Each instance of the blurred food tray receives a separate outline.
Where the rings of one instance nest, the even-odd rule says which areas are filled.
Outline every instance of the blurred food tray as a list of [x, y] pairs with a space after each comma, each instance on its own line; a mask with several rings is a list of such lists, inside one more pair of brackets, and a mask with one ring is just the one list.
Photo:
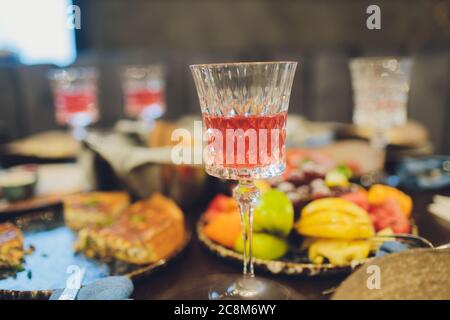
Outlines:
[[10, 162], [15, 159], [16, 159], [22, 163], [25, 161], [32, 162], [46, 162], [45, 160], [51, 162], [55, 162], [73, 159], [76, 158], [80, 150], [80, 143], [73, 138], [68, 132], [62, 131], [50, 131], [46, 132], [40, 133], [10, 143], [3, 147], [2, 154], [2, 158], [6, 158]]

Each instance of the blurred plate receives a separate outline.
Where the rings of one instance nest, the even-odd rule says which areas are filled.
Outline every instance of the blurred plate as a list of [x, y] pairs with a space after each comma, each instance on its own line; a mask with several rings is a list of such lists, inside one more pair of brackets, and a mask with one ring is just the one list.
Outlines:
[[[340, 165], [344, 164], [350, 166], [353, 172], [353, 177], [358, 177], [375, 170], [374, 163], [372, 160], [372, 153], [368, 142], [354, 139], [338, 141], [316, 148], [309, 148], [304, 150], [316, 152], [324, 157], [327, 157], [335, 165]], [[359, 157], [354, 157], [356, 153]]]
[[88, 183], [84, 178], [83, 172], [78, 164], [46, 164], [37, 166], [37, 172], [38, 180], [36, 190], [37, 195], [31, 198], [11, 203], [3, 199], [0, 199], [0, 221], [13, 215], [20, 214], [32, 211], [40, 211], [56, 207], [61, 206], [63, 197], [67, 195], [90, 189]]
[[104, 261], [89, 259], [80, 253], [75, 254], [72, 249], [73, 242], [76, 238], [76, 234], [65, 226], [62, 211], [58, 210], [45, 211], [47, 212], [31, 213], [13, 220], [23, 231], [25, 240], [25, 249], [31, 246], [35, 248], [34, 252], [25, 257], [24, 270], [19, 272], [14, 275], [6, 272], [0, 273], [0, 299], [44, 299], [49, 297], [54, 289], [65, 288], [67, 276], [66, 270], [68, 266], [73, 265], [86, 268], [83, 286], [95, 280], [111, 275], [125, 275], [136, 281], [164, 267], [182, 253], [190, 241], [191, 233], [187, 227], [185, 241], [168, 257], [151, 264], [143, 265], [134, 265], [119, 261]]
[[[408, 120], [406, 124], [402, 126], [392, 128], [388, 130], [388, 141], [389, 145], [399, 146], [412, 148], [416, 148], [429, 143], [429, 135], [425, 126], [418, 122], [413, 120]], [[369, 138], [370, 132], [369, 128], [355, 125], [341, 125], [336, 128], [336, 136], [343, 138], [349, 138], [353, 137], [367, 139]]]
[[49, 131], [47, 132], [39, 133], [20, 140], [15, 141], [7, 145], [4, 151], [7, 155], [28, 158], [55, 160], [62, 159], [72, 159], [76, 158], [80, 150], [80, 143], [73, 138], [68, 132], [62, 131]]
[[[374, 258], [372, 257], [360, 261], [356, 261], [350, 265], [343, 266], [339, 266], [328, 263], [322, 264], [312, 264], [305, 255], [300, 253], [296, 253], [289, 250], [287, 254], [278, 260], [267, 260], [255, 258], [253, 259], [255, 268], [268, 273], [295, 276], [303, 275], [306, 276], [324, 276], [348, 274], [350, 273], [359, 266]], [[202, 215], [196, 227], [199, 240], [204, 245], [212, 252], [222, 258], [233, 261], [243, 263], [242, 254], [238, 252], [225, 247], [210, 239], [206, 235], [203, 231], [203, 227], [205, 226], [205, 221]], [[412, 233], [417, 234], [417, 227], [412, 220]]]
[[11, 203], [4, 200], [0, 200], [0, 221], [3, 220], [11, 215], [29, 212], [32, 211], [38, 211], [55, 207], [61, 206], [62, 202], [62, 195], [51, 194], [51, 195], [36, 196], [32, 198]]
[[[346, 274], [351, 272], [352, 270], [366, 261], [367, 260], [361, 261], [353, 265], [345, 266], [338, 266], [331, 264], [323, 264], [319, 265], [308, 262], [306, 256], [297, 256], [298, 260], [296, 262], [293, 257], [289, 257], [292, 253], [288, 253], [287, 255], [279, 260], [266, 260], [255, 258], [253, 259], [255, 268], [267, 272], [274, 274], [282, 274], [295, 276], [300, 275], [312, 276], [331, 275]], [[199, 240], [211, 251], [220, 257], [225, 259], [242, 263], [243, 261], [241, 253], [235, 251], [225, 247], [211, 240], [204, 234], [203, 229], [205, 222], [202, 217], [197, 224], [197, 232]]]

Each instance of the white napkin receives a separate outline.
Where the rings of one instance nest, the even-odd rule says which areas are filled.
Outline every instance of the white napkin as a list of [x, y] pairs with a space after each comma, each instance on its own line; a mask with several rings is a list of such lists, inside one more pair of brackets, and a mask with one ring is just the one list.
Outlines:
[[130, 144], [127, 138], [119, 134], [112, 134], [104, 135], [96, 133], [90, 133], [85, 140], [89, 147], [96, 152], [108, 162], [119, 177], [120, 178], [126, 177], [133, 169], [145, 164], [153, 164], [170, 163], [171, 147], [151, 148], [141, 147]]

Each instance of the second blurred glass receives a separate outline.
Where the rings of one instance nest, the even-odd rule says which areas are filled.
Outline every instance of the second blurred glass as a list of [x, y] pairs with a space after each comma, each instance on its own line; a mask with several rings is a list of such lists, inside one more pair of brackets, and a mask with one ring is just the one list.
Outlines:
[[145, 65], [139, 66], [135, 65], [123, 67], [121, 75], [123, 93], [124, 95], [124, 102], [125, 114], [130, 117], [139, 119], [144, 121], [148, 124], [152, 124], [154, 120], [158, 118], [164, 114], [166, 108], [165, 97], [165, 87], [164, 70], [161, 65]]
[[370, 142], [373, 152], [374, 167], [376, 171], [371, 174], [364, 177], [363, 184], [369, 185], [378, 182], [383, 179], [383, 173], [385, 158], [385, 152], [388, 141], [388, 129], [394, 126], [400, 126], [405, 124], [407, 120], [407, 102], [408, 98], [410, 77], [412, 62], [410, 58], [388, 57], [375, 57], [371, 58], [358, 58], [350, 60], [350, 67], [353, 91], [354, 103], [353, 121], [356, 125], [370, 129]]

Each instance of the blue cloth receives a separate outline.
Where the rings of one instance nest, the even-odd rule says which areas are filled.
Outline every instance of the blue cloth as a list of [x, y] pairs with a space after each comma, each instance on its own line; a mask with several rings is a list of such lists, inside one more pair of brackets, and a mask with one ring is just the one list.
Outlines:
[[[123, 300], [128, 299], [131, 295], [134, 289], [132, 281], [128, 277], [122, 276], [112, 276], [97, 280], [81, 288], [78, 293], [76, 300]], [[58, 290], [54, 290], [49, 300], [57, 300], [61, 294], [63, 290], [59, 289]]]
[[436, 156], [417, 159], [406, 159], [401, 161], [396, 171], [396, 175], [400, 178], [400, 184], [405, 187], [421, 190], [434, 189], [438, 189], [450, 186], [450, 156], [445, 156]]
[[404, 244], [400, 242], [396, 241], [385, 241], [387, 242], [383, 242], [379, 249], [377, 251], [375, 256], [378, 257], [383, 256], [387, 254], [398, 252], [400, 252], [408, 249], [408, 247]]

